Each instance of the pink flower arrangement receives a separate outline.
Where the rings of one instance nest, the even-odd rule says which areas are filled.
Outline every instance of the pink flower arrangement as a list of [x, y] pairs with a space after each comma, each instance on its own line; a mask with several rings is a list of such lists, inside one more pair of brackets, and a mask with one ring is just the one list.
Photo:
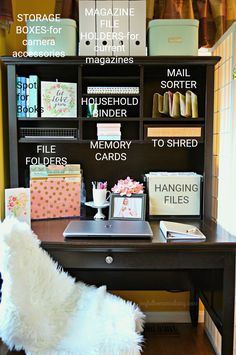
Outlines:
[[143, 184], [136, 181], [128, 176], [125, 180], [118, 180], [118, 183], [114, 185], [115, 186], [111, 189], [113, 193], [118, 193], [122, 196], [130, 196], [133, 194], [140, 194], [144, 193], [144, 188]]

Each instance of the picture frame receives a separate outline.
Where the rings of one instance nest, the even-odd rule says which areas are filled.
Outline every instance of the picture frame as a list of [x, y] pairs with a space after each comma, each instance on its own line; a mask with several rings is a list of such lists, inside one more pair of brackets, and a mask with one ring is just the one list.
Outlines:
[[145, 220], [146, 210], [146, 194], [134, 194], [129, 197], [130, 196], [120, 196], [122, 195], [116, 193], [112, 193], [110, 196], [109, 217], [109, 219], [114, 220], [129, 220], [131, 221], [136, 220], [138, 221]]

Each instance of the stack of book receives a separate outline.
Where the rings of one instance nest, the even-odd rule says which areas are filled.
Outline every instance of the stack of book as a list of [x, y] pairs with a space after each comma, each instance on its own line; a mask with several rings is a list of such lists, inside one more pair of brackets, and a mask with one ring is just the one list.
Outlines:
[[87, 89], [87, 94], [139, 94], [139, 88], [138, 86], [130, 87], [126, 87], [122, 86], [116, 87], [111, 86], [107, 87], [103, 86], [100, 87], [96, 86], [92, 87], [88, 86]]
[[[27, 118], [48, 117], [77, 117], [77, 84], [72, 82], [44, 81], [39, 81], [38, 75], [31, 75], [28, 77], [17, 76], [16, 81], [17, 114], [17, 118]], [[41, 96], [41, 105], [39, 105], [39, 96]]]
[[38, 92], [39, 80], [37, 75], [30, 75], [29, 77], [17, 76], [16, 81], [16, 87], [17, 109], [17, 117], [19, 118], [23, 118], [27, 117], [34, 118], [39, 116], [38, 109]]
[[121, 140], [121, 124], [119, 123], [97, 123], [97, 139], [100, 140]]

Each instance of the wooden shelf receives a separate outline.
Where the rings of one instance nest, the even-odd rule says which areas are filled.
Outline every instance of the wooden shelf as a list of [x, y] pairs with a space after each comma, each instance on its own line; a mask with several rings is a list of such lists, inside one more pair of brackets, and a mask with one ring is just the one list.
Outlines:
[[176, 124], [180, 123], [189, 124], [195, 123], [194, 124], [198, 123], [202, 123], [206, 121], [205, 120], [203, 117], [195, 118], [182, 118], [184, 117], [178, 118], [167, 117], [151, 118], [144, 117], [140, 119], [145, 122], [150, 122], [158, 124], [161, 123], [172, 123]]
[[119, 118], [113, 117], [114, 118], [104, 117], [96, 117], [88, 118], [82, 117], [81, 120], [87, 122], [96, 122], [96, 123], [104, 121], [109, 122], [113, 121], [128, 122], [133, 122], [137, 121], [138, 123], [140, 120], [140, 118], [134, 117], [123, 117]]
[[40, 143], [52, 143], [50, 144], [57, 143], [61, 143], [66, 144], [73, 143], [77, 143], [80, 141], [77, 139], [67, 139], [69, 138], [63, 139], [58, 139], [60, 138], [54, 139], [50, 138], [46, 139], [47, 138], [41, 139], [37, 139], [20, 138], [18, 142], [21, 143]]
[[[84, 143], [87, 144], [91, 142], [106, 142], [104, 141], [110, 142], [114, 140], [100, 140], [92, 139], [90, 140], [81, 140], [80, 143]], [[142, 144], [146, 143], [145, 141], [141, 140], [134, 140], [126, 138], [127, 139], [120, 138], [122, 139], [118, 141], [132, 141], [133, 144]]]
[[[74, 57], [61, 58], [21, 58], [3, 57], [2, 61], [7, 65], [9, 130], [10, 187], [27, 186], [28, 182], [28, 167], [26, 161], [27, 156], [41, 157], [43, 153], [37, 153], [34, 144], [56, 145], [56, 157], [65, 157], [70, 164], [79, 163], [84, 171], [87, 199], [92, 197], [90, 178], [95, 180], [106, 179], [111, 186], [125, 174], [139, 180], [146, 171], [193, 171], [204, 175], [204, 183], [202, 197], [202, 217], [211, 218], [211, 207], [212, 171], [209, 162], [212, 158], [213, 128], [214, 65], [219, 61], [220, 57], [169, 56], [134, 57], [133, 63], [125, 64], [120, 63], [92, 64], [87, 63], [86, 57]], [[32, 74], [37, 75], [40, 80], [53, 80], [57, 78], [63, 82], [76, 82], [78, 86], [78, 117], [60, 117], [16, 118], [16, 75], [27, 77]], [[163, 92], [162, 81], [171, 80], [188, 80], [196, 81], [196, 93], [198, 97], [199, 119], [181, 118], [176, 119], [169, 117], [152, 118], [153, 93], [158, 92]], [[202, 126], [203, 136], [197, 147], [191, 148], [184, 147], [179, 149], [174, 147], [154, 147], [152, 140], [144, 140], [145, 132], [145, 125], [150, 126], [154, 124], [157, 128], [166, 126], [170, 128], [175, 126], [186, 127]], [[134, 117], [108, 117], [86, 118], [87, 107], [80, 105], [82, 97], [116, 97], [136, 97], [137, 105], [111, 106], [110, 109], [127, 109], [127, 114]], [[121, 123], [122, 131], [122, 141], [131, 141], [132, 145], [125, 144], [117, 149], [95, 149], [89, 146], [91, 137], [96, 138], [97, 134], [96, 126], [97, 122], [116, 122]], [[30, 139], [20, 138], [20, 128], [62, 128], [67, 126], [79, 130], [79, 135], [77, 139], [47, 138], [41, 139], [34, 138]], [[85, 94], [89, 85], [94, 86], [110, 85], [139, 86], [139, 94]], [[189, 77], [168, 77], [167, 72], [169, 68], [184, 69], [188, 72]], [[96, 160], [96, 154], [104, 155], [104, 159]], [[173, 139], [170, 137], [158, 138], [163, 139]], [[114, 57], [114, 61], [123, 59]], [[108, 63], [111, 57], [106, 57]], [[173, 137], [178, 140], [182, 137]]]
[[121, 80], [128, 81], [138, 80], [141, 78], [138, 76], [105, 76], [93, 76], [85, 75], [84, 77], [83, 75], [83, 80], [100, 81], [109, 81], [114, 80], [123, 81]]
[[[104, 70], [109, 65], [113, 67], [115, 66], [113, 65], [122, 66], [145, 65], [171, 65], [175, 66], [182, 65], [180, 66], [189, 65], [215, 65], [222, 58], [218, 56], [139, 56], [137, 57], [133, 57], [133, 63], [122, 64], [116, 63], [107, 63], [103, 66]], [[52, 57], [48, 58], [36, 57], [26, 57], [22, 58], [9, 56], [4, 56], [0, 58], [5, 64], [22, 65], [48, 65], [86, 65], [99, 66], [99, 64], [91, 64], [87, 63], [87, 57], [79, 56], [69, 56], [61, 58]], [[107, 57], [109, 59], [111, 58]]]
[[77, 117], [73, 118], [59, 117], [38, 117], [36, 118], [17, 118], [17, 121], [20, 122], [27, 122], [48, 121], [73, 121], [71, 122], [75, 121], [75, 122], [80, 120], [81, 119]]
[[65, 117], [38, 117], [36, 118], [17, 118], [18, 123], [19, 122], [38, 122], [55, 121], [53, 122], [60, 121], [70, 122], [83, 121], [97, 121], [95, 122], [104, 121], [122, 121], [126, 122], [131, 121], [150, 122], [159, 124], [160, 123], [184, 123], [189, 124], [194, 123], [194, 124], [198, 123], [202, 123], [205, 122], [205, 119], [201, 117], [202, 118], [195, 118], [197, 119], [189, 118], [175, 118], [167, 117], [151, 118], [145, 117], [90, 117], [92, 118], [84, 117], [67, 118]]

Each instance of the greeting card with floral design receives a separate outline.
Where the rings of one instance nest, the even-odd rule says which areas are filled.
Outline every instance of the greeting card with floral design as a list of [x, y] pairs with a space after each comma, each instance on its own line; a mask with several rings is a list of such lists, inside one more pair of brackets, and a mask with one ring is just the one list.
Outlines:
[[5, 189], [5, 216], [8, 217], [14, 216], [15, 217], [19, 220], [27, 223], [30, 225], [31, 220], [31, 216], [30, 209], [31, 211], [30, 200], [30, 189], [28, 188], [15, 188], [11, 189]]
[[41, 84], [41, 97], [42, 117], [77, 117], [77, 83], [56, 82], [42, 81]]

